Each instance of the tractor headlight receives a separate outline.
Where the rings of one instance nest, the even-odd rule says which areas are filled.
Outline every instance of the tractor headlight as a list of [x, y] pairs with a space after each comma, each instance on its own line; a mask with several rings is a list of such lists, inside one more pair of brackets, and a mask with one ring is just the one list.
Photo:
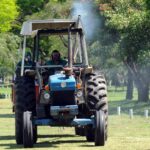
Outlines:
[[82, 90], [78, 90], [77, 92], [77, 96], [78, 98], [83, 96], [83, 94]]
[[44, 99], [49, 100], [50, 98], [50, 94], [48, 93], [44, 93]]

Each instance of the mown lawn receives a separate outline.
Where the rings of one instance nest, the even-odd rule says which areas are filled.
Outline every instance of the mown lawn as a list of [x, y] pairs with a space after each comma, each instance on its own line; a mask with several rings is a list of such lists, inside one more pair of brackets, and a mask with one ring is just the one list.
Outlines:
[[[33, 149], [37, 149], [42, 150], [46, 149], [65, 150], [80, 150], [78, 149], [87, 150], [150, 150], [150, 120], [144, 117], [144, 110], [150, 108], [150, 103], [137, 103], [137, 101], [130, 101], [122, 100], [125, 92], [113, 92], [115, 93], [110, 92], [109, 95], [109, 136], [105, 146], [103, 147], [95, 147], [93, 143], [86, 142], [85, 137], [79, 137], [74, 134], [74, 128], [62, 128], [42, 127], [38, 127], [38, 132], [39, 136], [37, 144], [35, 144]], [[17, 146], [15, 142], [14, 129], [14, 115], [11, 109], [11, 100], [0, 100], [0, 150], [5, 149], [24, 149], [22, 145]], [[130, 119], [128, 115], [128, 110], [132, 107], [135, 111], [135, 115], [133, 119]], [[122, 107], [122, 112], [121, 116], [116, 116], [117, 108], [116, 110], [117, 105]]]
[[0, 88], [0, 94], [11, 94], [11, 88], [7, 86], [8, 87], [3, 87], [5, 86], [1, 87]]

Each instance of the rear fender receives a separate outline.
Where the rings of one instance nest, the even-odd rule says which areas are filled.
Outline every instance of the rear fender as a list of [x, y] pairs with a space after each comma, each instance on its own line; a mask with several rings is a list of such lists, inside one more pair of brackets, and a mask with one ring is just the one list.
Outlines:
[[12, 93], [11, 97], [12, 105], [13, 103], [12, 110], [14, 113], [15, 111], [15, 98], [16, 100], [15, 91], [15, 85], [16, 84], [12, 83], [11, 88]]
[[40, 93], [39, 91], [40, 91], [39, 85], [36, 83], [35, 84], [35, 91], [36, 99], [36, 103], [39, 103], [40, 99], [39, 100], [40, 95], [39, 97]]

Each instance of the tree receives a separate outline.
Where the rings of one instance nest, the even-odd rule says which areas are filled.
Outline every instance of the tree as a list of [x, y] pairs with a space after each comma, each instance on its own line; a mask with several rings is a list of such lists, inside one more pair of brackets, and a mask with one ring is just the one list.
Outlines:
[[32, 15], [34, 13], [41, 11], [47, 2], [49, 2], [49, 0], [37, 0], [39, 1], [35, 0], [17, 0], [17, 3], [20, 8], [20, 18], [23, 19], [24, 19], [24, 17], [28, 15]]
[[52, 0], [45, 4], [41, 11], [34, 13], [31, 15], [27, 15], [25, 18], [25, 20], [32, 19], [51, 19], [55, 18], [56, 19], [60, 18], [63, 19], [63, 18], [65, 19], [69, 17], [70, 15], [70, 13], [72, 1], [68, 0], [65, 1], [67, 2], [60, 2], [60, 0]]
[[16, 63], [17, 57], [16, 51], [18, 47], [19, 37], [14, 35], [15, 34], [7, 33], [12, 27], [14, 23], [14, 22], [18, 15], [18, 8], [16, 4], [16, 0], [1, 0], [0, 5], [0, 78], [4, 79], [4, 77], [13, 72], [15, 63]]
[[20, 42], [20, 38], [17, 36], [11, 33], [0, 33], [0, 55], [1, 53], [0, 58], [0, 78], [3, 78], [7, 76], [8, 75], [13, 74], [16, 64], [17, 63], [19, 58], [20, 58], [19, 55], [18, 49], [19, 50], [18, 46]]
[[107, 26], [108, 28], [116, 30], [120, 34], [120, 38], [118, 42], [119, 45], [118, 52], [120, 55], [120, 57], [126, 65], [132, 74], [138, 90], [138, 100], [141, 101], [148, 101], [149, 97], [149, 85], [150, 81], [148, 76], [150, 75], [149, 73], [150, 67], [149, 59], [150, 51], [149, 52], [150, 46], [150, 41], [149, 43], [150, 35], [150, 25], [149, 16], [147, 13], [145, 2], [144, 0], [129, 0], [125, 1], [121, 0], [114, 0], [109, 2], [107, 5], [110, 9], [106, 9], [104, 14], [105, 14]]
[[0, 32], [5, 32], [11, 29], [12, 24], [15, 19], [16, 18], [18, 14], [17, 9], [16, 0], [1, 0], [0, 5]]

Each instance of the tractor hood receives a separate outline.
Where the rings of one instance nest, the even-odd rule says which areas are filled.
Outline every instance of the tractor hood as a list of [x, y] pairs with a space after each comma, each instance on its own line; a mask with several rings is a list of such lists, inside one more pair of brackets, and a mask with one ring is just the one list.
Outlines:
[[50, 90], [53, 91], [60, 91], [71, 90], [75, 90], [76, 86], [76, 81], [74, 77], [75, 76], [70, 75], [72, 76], [66, 77], [66, 75], [62, 74], [54, 74], [56, 75], [51, 75], [49, 78], [49, 82]]

